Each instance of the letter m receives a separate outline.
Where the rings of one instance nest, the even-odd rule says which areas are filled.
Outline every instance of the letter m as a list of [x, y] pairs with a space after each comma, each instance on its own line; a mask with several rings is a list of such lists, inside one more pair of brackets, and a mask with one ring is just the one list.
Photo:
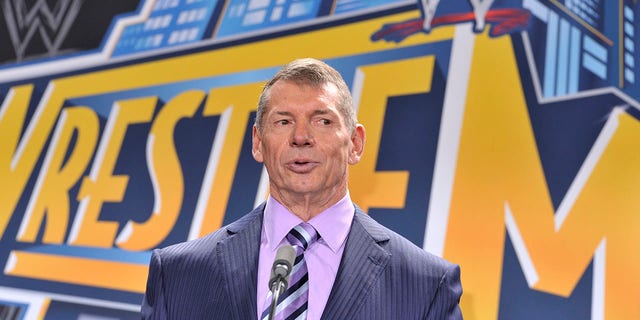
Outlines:
[[[465, 316], [474, 319], [496, 319], [501, 298], [510, 293], [500, 293], [505, 239], [508, 233], [530, 289], [566, 297], [570, 296], [589, 265], [593, 261], [592, 301], [591, 312], [593, 319], [640, 319], [640, 309], [636, 306], [640, 298], [640, 220], [640, 122], [618, 107], [613, 110], [557, 209], [553, 206], [529, 117], [510, 38], [490, 39], [484, 35], [476, 37], [469, 72], [468, 86], [460, 127], [460, 136], [454, 156], [447, 159], [454, 162], [448, 192], [441, 193], [437, 190], [443, 186], [434, 178], [432, 202], [445, 201], [445, 208], [430, 208], [425, 247], [461, 265], [464, 294], [461, 303]], [[429, 231], [445, 229], [440, 246]]]

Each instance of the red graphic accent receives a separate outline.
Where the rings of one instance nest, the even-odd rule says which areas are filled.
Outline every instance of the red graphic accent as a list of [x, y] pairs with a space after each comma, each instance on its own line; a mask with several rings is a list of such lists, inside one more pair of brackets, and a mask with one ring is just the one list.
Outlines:
[[[512, 8], [514, 9], [498, 9], [488, 11], [485, 17], [485, 21], [490, 26], [489, 35], [493, 37], [497, 37], [523, 29], [529, 24], [530, 14], [527, 10]], [[371, 41], [376, 41], [382, 39], [389, 41], [400, 42], [410, 35], [423, 31], [422, 27], [424, 21], [423, 17], [398, 23], [386, 24], [371, 36]], [[431, 25], [432, 29], [438, 26], [475, 21], [475, 13], [470, 12], [466, 13], [452, 14], [433, 18]]]

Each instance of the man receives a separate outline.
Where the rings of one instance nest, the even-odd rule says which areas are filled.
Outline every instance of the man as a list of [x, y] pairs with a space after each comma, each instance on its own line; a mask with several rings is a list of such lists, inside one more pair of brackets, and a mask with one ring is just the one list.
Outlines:
[[313, 59], [301, 59], [289, 63], [267, 83], [260, 98], [253, 133], [252, 154], [257, 161], [264, 163], [269, 175], [270, 196], [267, 201], [237, 221], [200, 239], [154, 251], [151, 261], [147, 289], [142, 308], [143, 319], [266, 319], [270, 312], [271, 296], [269, 281], [273, 261], [280, 246], [289, 244], [290, 230], [299, 228], [304, 221], [304, 230], [294, 234], [304, 235], [307, 242], [300, 259], [302, 268], [293, 267], [290, 286], [276, 310], [276, 319], [292, 318], [305, 319], [462, 319], [458, 301], [462, 293], [459, 267], [426, 252], [399, 235], [377, 223], [351, 202], [347, 188], [348, 166], [359, 162], [364, 149], [365, 128], [357, 122], [349, 90], [338, 72], [323, 62]]

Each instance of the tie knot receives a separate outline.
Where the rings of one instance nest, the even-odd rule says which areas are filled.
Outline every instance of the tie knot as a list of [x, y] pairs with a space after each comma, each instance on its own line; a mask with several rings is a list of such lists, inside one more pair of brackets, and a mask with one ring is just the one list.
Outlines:
[[293, 245], [300, 247], [305, 250], [314, 242], [320, 238], [320, 236], [317, 232], [313, 226], [307, 223], [301, 223], [293, 228], [288, 234], [287, 237], [288, 241]]

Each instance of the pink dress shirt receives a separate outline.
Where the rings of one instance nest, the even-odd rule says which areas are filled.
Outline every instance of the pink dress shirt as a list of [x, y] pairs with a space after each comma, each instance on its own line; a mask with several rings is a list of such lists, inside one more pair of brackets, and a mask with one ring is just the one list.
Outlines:
[[[321, 237], [318, 241], [308, 248], [305, 254], [309, 277], [309, 297], [307, 319], [312, 320], [320, 319], [335, 280], [355, 210], [348, 193], [341, 200], [309, 221], [308, 222], [317, 230]], [[257, 316], [259, 320], [263, 311], [269, 307], [271, 301], [266, 298], [269, 292], [268, 283], [274, 258], [278, 247], [288, 243], [285, 237], [291, 229], [303, 221], [274, 199], [270, 195], [266, 203], [262, 229], [258, 268], [257, 291]]]

